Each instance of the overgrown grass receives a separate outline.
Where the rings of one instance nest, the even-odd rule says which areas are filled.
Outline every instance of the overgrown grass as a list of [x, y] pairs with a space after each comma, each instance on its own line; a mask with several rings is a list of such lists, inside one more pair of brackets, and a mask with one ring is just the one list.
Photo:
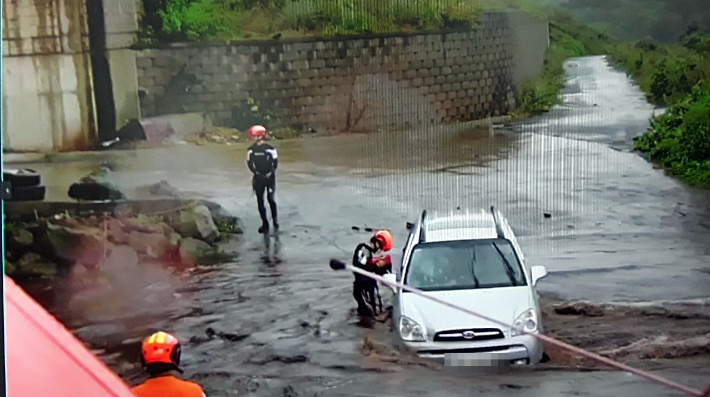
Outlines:
[[710, 64], [708, 60], [710, 53], [710, 34], [694, 32], [682, 38], [681, 44], [671, 45], [661, 45], [645, 41], [633, 45], [625, 44], [610, 48], [611, 58], [634, 78], [652, 103], [669, 106], [666, 113], [651, 119], [651, 125], [647, 132], [635, 139], [635, 149], [647, 154], [651, 160], [660, 164], [673, 174], [690, 184], [710, 188], [710, 79]]
[[688, 183], [703, 187], [710, 188], [710, 85], [705, 84], [694, 87], [693, 93], [669, 107], [666, 113], [652, 119], [650, 128], [647, 133], [635, 139], [635, 146], [637, 150], [648, 154], [650, 159], [664, 166], [670, 172]]
[[281, 37], [330, 36], [404, 31], [433, 30], [448, 27], [463, 27], [472, 25], [479, 15], [481, 2], [476, 0], [144, 0], [145, 16], [143, 20], [142, 39], [146, 42], [159, 41], [163, 42], [197, 40], [229, 40], [270, 38], [278, 33]]

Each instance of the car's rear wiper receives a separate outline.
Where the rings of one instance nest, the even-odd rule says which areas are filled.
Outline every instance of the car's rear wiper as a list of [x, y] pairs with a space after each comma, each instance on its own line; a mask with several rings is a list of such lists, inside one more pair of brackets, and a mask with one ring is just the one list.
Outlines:
[[472, 276], [475, 284], [474, 283], [475, 288], [479, 288], [480, 283], [475, 274], [474, 265], [476, 256], [475, 255], [475, 249], [476, 248], [472, 249], [471, 269]]
[[497, 251], [503, 260], [505, 265], [507, 274], [513, 285], [513, 286], [517, 286], [517, 280], [516, 280], [514, 272], [509, 262], [498, 246], [494, 241], [493, 243], [494, 247]]

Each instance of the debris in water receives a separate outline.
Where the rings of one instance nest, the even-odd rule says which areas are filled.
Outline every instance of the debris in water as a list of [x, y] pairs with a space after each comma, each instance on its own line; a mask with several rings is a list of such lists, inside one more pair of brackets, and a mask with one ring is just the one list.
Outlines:
[[599, 317], [604, 316], [604, 311], [602, 308], [583, 302], [565, 302], [554, 306], [555, 313], [562, 315], [577, 315], [591, 317]]
[[304, 355], [285, 356], [277, 355], [270, 355], [263, 359], [259, 360], [253, 359], [248, 362], [258, 365], [264, 365], [271, 362], [280, 362], [286, 364], [290, 364], [305, 363], [309, 361], [308, 357]]
[[238, 342], [247, 338], [251, 335], [249, 334], [243, 334], [225, 333], [217, 331], [210, 327], [206, 329], [205, 333], [207, 337], [211, 339], [215, 337], [232, 342]]
[[548, 219], [551, 218], [551, 214], [549, 213], [544, 213], [544, 218]]
[[512, 389], [519, 390], [524, 388], [525, 387], [520, 385], [514, 384], [502, 384], [498, 387], [500, 387], [500, 389]]
[[290, 386], [284, 387], [283, 392], [283, 396], [286, 397], [299, 397], [299, 394], [295, 391], [293, 387], [289, 385]]

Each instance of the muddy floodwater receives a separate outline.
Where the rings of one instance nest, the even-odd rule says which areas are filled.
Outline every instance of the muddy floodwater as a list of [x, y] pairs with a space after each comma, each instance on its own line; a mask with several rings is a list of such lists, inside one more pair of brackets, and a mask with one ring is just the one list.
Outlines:
[[[259, 221], [245, 160], [245, 146], [177, 146], [112, 154], [115, 181], [130, 197], [133, 187], [164, 180], [187, 194], [215, 201], [245, 221], [245, 233], [229, 243], [240, 253], [233, 263], [179, 270], [154, 265], [106, 271], [103, 285], [77, 277], [29, 287], [34, 295], [131, 384], [142, 380], [137, 351], [141, 338], [158, 329], [176, 333], [184, 342], [184, 376], [201, 382], [208, 396], [264, 396], [507, 395], [672, 396], [674, 392], [627, 374], [606, 371], [583, 372], [569, 369], [589, 365], [555, 352], [552, 362], [539, 369], [493, 375], [457, 374], [404, 356], [391, 349], [389, 323], [359, 324], [353, 311], [352, 275], [328, 270], [329, 258], [347, 259], [366, 234], [352, 230], [352, 226], [393, 229], [397, 255], [406, 237], [405, 222], [414, 219], [423, 208], [443, 210], [497, 206], [509, 218], [530, 265], [546, 265], [550, 275], [537, 285], [546, 305], [546, 322], [551, 333], [574, 343], [630, 361], [697, 388], [707, 387], [710, 371], [707, 347], [710, 333], [710, 205], [708, 193], [681, 185], [631, 151], [633, 136], [643, 133], [654, 110], [623, 74], [610, 68], [601, 56], [571, 60], [566, 66], [570, 80], [561, 105], [547, 115], [494, 129], [429, 128], [397, 133], [354, 135], [275, 142], [281, 158], [277, 189], [282, 229], [278, 238], [263, 238], [256, 233]], [[94, 161], [31, 164], [43, 174], [50, 200], [66, 199], [67, 185], [99, 164], [99, 157]], [[560, 300], [589, 300], [587, 312], [556, 312], [551, 305]], [[688, 350], [678, 358], [682, 343]], [[614, 302], [616, 310], [603, 305]]]

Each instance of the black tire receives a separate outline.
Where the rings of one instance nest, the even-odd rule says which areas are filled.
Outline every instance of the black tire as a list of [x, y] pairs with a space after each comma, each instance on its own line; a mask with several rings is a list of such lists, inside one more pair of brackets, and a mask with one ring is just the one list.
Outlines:
[[14, 188], [21, 187], [35, 187], [41, 185], [41, 175], [35, 171], [30, 169], [5, 169], [3, 172], [3, 180], [11, 182]]
[[21, 187], [13, 186], [12, 191], [12, 201], [40, 201], [44, 200], [46, 193], [46, 186], [23, 186]]

